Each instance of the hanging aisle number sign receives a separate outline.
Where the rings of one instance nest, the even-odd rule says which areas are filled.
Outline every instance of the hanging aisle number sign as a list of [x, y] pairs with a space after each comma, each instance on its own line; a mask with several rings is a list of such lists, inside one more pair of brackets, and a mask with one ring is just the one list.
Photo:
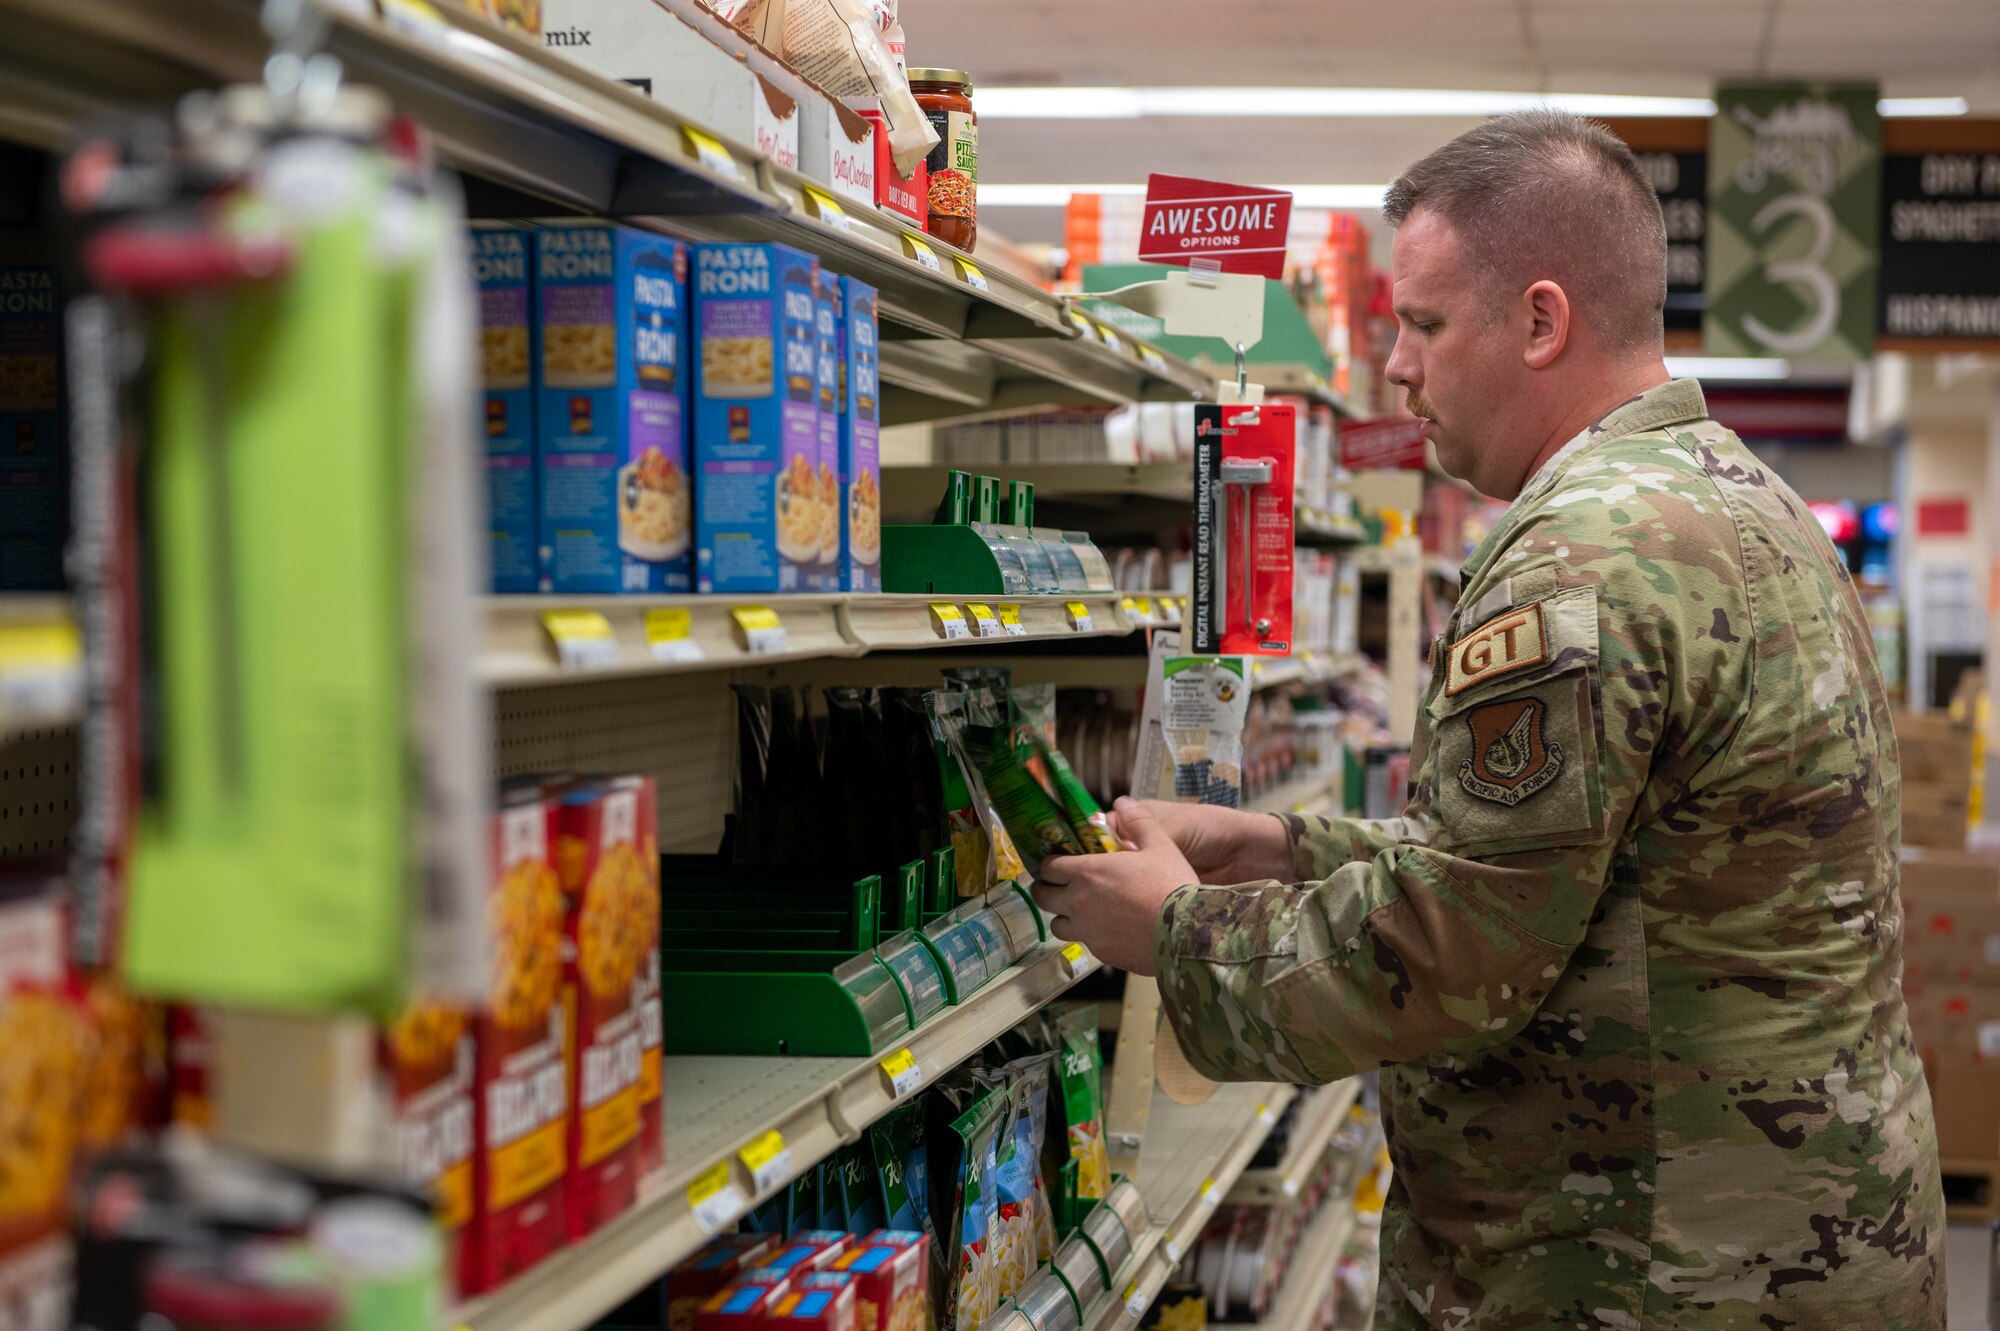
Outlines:
[[1875, 326], [1881, 156], [1877, 87], [1871, 83], [1721, 85], [1709, 140], [1704, 351], [1711, 355], [1856, 361], [1872, 355]]

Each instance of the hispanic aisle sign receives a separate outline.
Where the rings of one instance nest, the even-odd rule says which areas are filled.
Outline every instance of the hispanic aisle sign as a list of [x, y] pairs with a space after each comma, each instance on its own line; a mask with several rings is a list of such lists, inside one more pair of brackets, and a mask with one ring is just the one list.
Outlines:
[[1720, 86], [1710, 135], [1704, 347], [1713, 356], [1771, 356], [1823, 360], [1859, 360], [1873, 353], [1881, 151], [1876, 87], [1871, 84], [1756, 84]]
[[1919, 346], [1940, 340], [2000, 338], [2000, 135], [1993, 124], [1935, 122], [1923, 127], [1896, 122], [1885, 128], [1881, 254], [1881, 311], [1879, 329], [1886, 345]]
[[1139, 260], [1184, 267], [1201, 258], [1216, 259], [1222, 271], [1282, 279], [1292, 200], [1289, 192], [1153, 173], [1148, 180], [1138, 255]]

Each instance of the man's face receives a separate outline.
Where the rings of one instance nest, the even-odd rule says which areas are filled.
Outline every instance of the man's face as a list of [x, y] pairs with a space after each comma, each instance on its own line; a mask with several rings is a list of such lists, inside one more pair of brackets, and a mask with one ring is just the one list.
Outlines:
[[1517, 424], [1528, 373], [1521, 356], [1512, 302], [1496, 307], [1494, 293], [1484, 288], [1455, 230], [1439, 215], [1419, 208], [1408, 217], [1395, 235], [1392, 251], [1397, 338], [1386, 368], [1387, 378], [1408, 390], [1410, 411], [1427, 419], [1423, 434], [1434, 443], [1442, 469], [1493, 498], [1513, 498], [1524, 481], [1522, 447], [1540, 442], [1523, 439]]

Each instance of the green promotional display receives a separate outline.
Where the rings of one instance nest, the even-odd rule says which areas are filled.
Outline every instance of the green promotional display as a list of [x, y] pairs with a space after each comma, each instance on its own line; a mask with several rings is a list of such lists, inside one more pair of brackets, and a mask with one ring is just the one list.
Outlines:
[[1720, 86], [1708, 157], [1705, 349], [1711, 355], [1858, 361], [1872, 355], [1875, 334], [1881, 151], [1877, 90], [1873, 84], [1758, 83]]

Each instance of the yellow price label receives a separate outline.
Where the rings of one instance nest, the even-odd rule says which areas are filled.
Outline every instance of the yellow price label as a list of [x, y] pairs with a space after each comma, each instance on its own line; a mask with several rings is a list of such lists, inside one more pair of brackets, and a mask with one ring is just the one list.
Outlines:
[[58, 621], [40, 624], [26, 624], [0, 627], [0, 666], [39, 666], [72, 664], [81, 661], [82, 645], [79, 629], [72, 623]]
[[727, 1160], [720, 1160], [694, 1178], [687, 1187], [687, 1196], [691, 1205], [698, 1204], [712, 1197], [731, 1184], [731, 1169]]
[[712, 1234], [731, 1222], [747, 1208], [748, 1202], [734, 1180], [729, 1161], [725, 1159], [717, 1162], [695, 1177], [688, 1185], [686, 1195], [690, 1209], [698, 1225], [705, 1233]]
[[769, 1130], [755, 1138], [738, 1151], [738, 1155], [751, 1173], [754, 1191], [762, 1194], [790, 1176], [791, 1170], [789, 1151], [780, 1133], [775, 1130]]
[[967, 638], [971, 636], [971, 632], [957, 606], [949, 603], [931, 603], [930, 608], [933, 628], [944, 638], [948, 640]]
[[923, 267], [934, 273], [942, 275], [943, 269], [937, 254], [927, 244], [912, 233], [905, 232], [902, 237], [904, 250], [907, 256]]
[[1002, 636], [1002, 627], [990, 607], [983, 603], [971, 602], [965, 606], [974, 623], [977, 636], [984, 638]]
[[655, 643], [688, 638], [691, 633], [691, 612], [684, 608], [651, 609], [646, 613], [645, 624], [648, 640]]
[[1060, 954], [1067, 974], [1070, 978], [1076, 978], [1081, 972], [1085, 964], [1086, 950], [1081, 943], [1070, 943], [1062, 949]]
[[984, 292], [990, 290], [990, 283], [978, 267], [971, 261], [962, 257], [954, 256], [954, 263], [966, 285], [970, 288]]
[[922, 1083], [922, 1070], [913, 1053], [906, 1046], [880, 1062], [881, 1069], [888, 1080], [894, 1098], [900, 1100], [920, 1087]]
[[710, 134], [691, 126], [685, 126], [683, 133], [689, 148], [699, 162], [715, 173], [739, 182], [743, 180], [741, 167], [722, 143]]
[[1094, 631], [1094, 623], [1088, 606], [1082, 602], [1071, 601], [1065, 603], [1066, 614], [1074, 630], [1080, 633]]
[[1141, 343], [1138, 349], [1139, 357], [1144, 365], [1157, 372], [1165, 372], [1167, 365], [1164, 356], [1155, 349]]
[[1022, 622], [1019, 605], [1002, 603], [998, 609], [998, 617], [1004, 633], [1008, 636], [1026, 636], [1026, 629]]
[[817, 220], [834, 229], [844, 232], [851, 232], [851, 221], [839, 203], [830, 195], [810, 186], [805, 186], [803, 192], [810, 212]]
[[556, 648], [559, 663], [567, 670], [586, 670], [602, 668], [617, 663], [618, 650], [614, 632], [607, 617], [596, 610], [544, 611], [541, 620]]
[[1122, 350], [1121, 340], [1116, 332], [1107, 325], [1100, 323], [1095, 323], [1095, 330], [1100, 340], [1106, 345], [1114, 349]]
[[732, 608], [731, 614], [741, 633], [746, 650], [752, 654], [766, 654], [782, 652], [788, 648], [788, 635], [777, 612], [767, 606], [749, 605]]
[[1068, 308], [1065, 312], [1070, 323], [1086, 336], [1090, 336], [1091, 326], [1090, 321], [1080, 312], [1073, 308]]

